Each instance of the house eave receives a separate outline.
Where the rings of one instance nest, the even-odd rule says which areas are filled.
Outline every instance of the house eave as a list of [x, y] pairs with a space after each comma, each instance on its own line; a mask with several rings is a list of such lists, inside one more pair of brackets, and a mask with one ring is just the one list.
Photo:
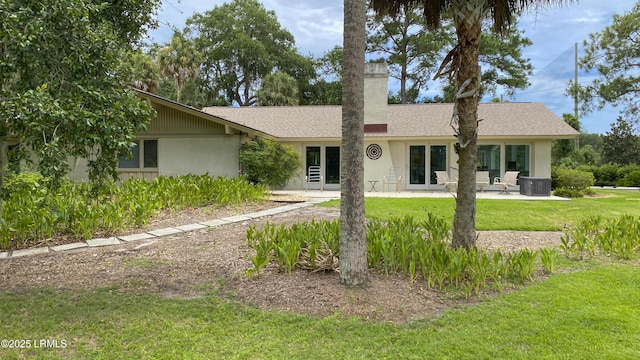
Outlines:
[[[546, 140], [575, 139], [577, 135], [497, 135], [490, 135], [484, 136], [480, 135], [477, 141], [527, 141]], [[456, 140], [454, 136], [394, 136], [386, 134], [365, 134], [365, 141], [423, 141], [452, 142]], [[338, 137], [275, 137], [276, 140], [283, 142], [340, 142], [342, 138]]]
[[255, 136], [265, 138], [271, 140], [276, 140], [276, 137], [262, 131], [243, 125], [224, 119], [189, 106], [165, 98], [154, 94], [137, 89], [134, 89], [138, 94], [142, 98], [153, 103], [153, 102], [202, 118], [209, 121], [216, 122], [225, 126], [226, 127], [234, 129], [248, 136]]

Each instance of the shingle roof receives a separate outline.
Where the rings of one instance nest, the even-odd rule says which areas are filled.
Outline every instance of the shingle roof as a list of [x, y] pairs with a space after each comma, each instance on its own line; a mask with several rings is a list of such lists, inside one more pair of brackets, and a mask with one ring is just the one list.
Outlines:
[[[278, 138], [341, 138], [341, 106], [290, 106], [288, 107], [212, 107], [204, 108], [203, 111], [229, 121], [264, 132]], [[564, 138], [577, 136], [578, 132], [572, 128], [541, 103], [488, 103], [479, 105], [478, 116], [481, 121], [479, 127], [479, 137], [543, 137]], [[366, 137], [451, 137], [453, 133], [449, 125], [453, 109], [453, 104], [413, 104], [409, 105], [391, 105], [387, 106], [388, 124], [388, 133], [367, 133]]]

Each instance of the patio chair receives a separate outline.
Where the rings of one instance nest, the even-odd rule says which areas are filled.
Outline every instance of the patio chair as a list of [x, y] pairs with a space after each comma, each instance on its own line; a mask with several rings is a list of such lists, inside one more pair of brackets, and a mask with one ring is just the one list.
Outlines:
[[437, 185], [444, 185], [446, 189], [446, 190], [451, 192], [450, 187], [454, 187], [454, 191], [457, 190], [458, 181], [451, 181], [446, 171], [435, 171], [436, 176], [437, 180]]
[[517, 183], [517, 178], [520, 172], [516, 171], [507, 171], [502, 178], [495, 176], [493, 185], [500, 187], [500, 193], [505, 194], [509, 194], [508, 190], [509, 186], [515, 187]]
[[323, 191], [323, 177], [321, 174], [321, 170], [320, 166], [309, 166], [307, 175], [305, 177], [305, 191], [308, 191], [308, 185], [311, 184], [319, 184], [320, 188], [320, 191]]
[[389, 185], [393, 184], [394, 186], [395, 184], [395, 191], [398, 192], [402, 180], [402, 176], [398, 176], [397, 173], [396, 168], [391, 167], [389, 171], [389, 175], [383, 177], [383, 193], [386, 185], [388, 192], [389, 190]]
[[476, 187], [480, 189], [481, 193], [482, 191], [483, 193], [484, 187], [490, 185], [490, 178], [489, 171], [477, 171], [476, 174]]

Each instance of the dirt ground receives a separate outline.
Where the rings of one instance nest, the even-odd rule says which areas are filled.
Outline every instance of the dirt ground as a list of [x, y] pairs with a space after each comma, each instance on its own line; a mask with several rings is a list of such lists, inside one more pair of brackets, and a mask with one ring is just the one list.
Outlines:
[[[345, 288], [339, 284], [339, 274], [335, 272], [315, 273], [296, 271], [291, 274], [279, 273], [274, 265], [269, 267], [259, 277], [247, 278], [244, 273], [251, 265], [252, 250], [246, 245], [245, 234], [249, 225], [263, 226], [266, 221], [285, 225], [317, 219], [333, 219], [339, 217], [339, 209], [312, 206], [282, 214], [161, 238], [118, 245], [0, 260], [0, 288], [7, 290], [23, 290], [42, 287], [61, 289], [94, 289], [115, 286], [122, 291], [157, 293], [167, 297], [197, 297], [214, 293], [224, 298], [267, 310], [292, 312], [317, 316], [337, 314], [360, 317], [377, 321], [405, 322], [420, 318], [436, 316], [448, 308], [478, 303], [484, 296], [465, 300], [450, 293], [429, 290], [420, 280], [411, 285], [407, 277], [394, 275], [388, 276], [371, 271], [369, 287], [357, 289]], [[561, 232], [524, 232], [497, 231], [479, 233], [478, 247], [507, 251], [524, 248], [556, 247], [560, 244]], [[183, 225], [199, 221], [257, 211], [284, 204], [269, 202], [257, 205], [246, 205], [241, 208], [191, 210], [162, 214], [150, 223], [149, 229]]]

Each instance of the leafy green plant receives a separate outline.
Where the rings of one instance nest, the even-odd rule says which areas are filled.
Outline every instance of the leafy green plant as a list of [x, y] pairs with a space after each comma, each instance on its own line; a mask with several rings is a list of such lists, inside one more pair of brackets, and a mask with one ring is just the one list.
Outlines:
[[50, 186], [49, 179], [37, 173], [21, 173], [9, 177], [3, 189], [3, 204], [0, 225], [0, 249], [21, 248], [28, 242], [42, 241], [58, 235], [68, 234], [83, 239], [89, 239], [98, 231], [113, 234], [124, 231], [131, 227], [145, 227], [152, 217], [163, 209], [177, 209], [210, 205], [223, 205], [262, 201], [266, 198], [267, 188], [261, 185], [254, 186], [242, 178], [213, 178], [207, 175], [190, 175], [175, 177], [160, 177], [151, 182], [131, 178], [119, 185], [104, 182], [102, 187], [97, 188], [85, 183], [76, 185], [67, 180], [56, 186]]
[[547, 274], [551, 274], [555, 271], [555, 267], [559, 253], [556, 249], [539, 249], [539, 253], [543, 268], [543, 271]]
[[556, 180], [556, 184], [557, 188], [564, 188], [579, 191], [581, 191], [591, 186], [593, 186], [595, 181], [593, 173], [578, 170], [570, 169], [566, 169], [560, 168], [555, 171]]
[[618, 168], [620, 167], [613, 164], [604, 164], [597, 168], [594, 174], [596, 179], [595, 184], [601, 186], [613, 186], [617, 184], [618, 178]]
[[537, 257], [537, 253], [529, 249], [524, 249], [507, 255], [506, 260], [507, 275], [513, 280], [519, 282], [532, 281], [535, 270], [535, 262]]
[[638, 170], [627, 173], [621, 181], [620, 184], [621, 186], [636, 187], [640, 187], [640, 171], [639, 172]]
[[[466, 297], [489, 286], [500, 288], [503, 281], [509, 279], [520, 283], [531, 279], [535, 268], [537, 253], [530, 250], [525, 250], [505, 256], [499, 251], [491, 253], [478, 249], [455, 249], [450, 246], [450, 227], [448, 222], [430, 213], [425, 220], [418, 222], [412, 216], [392, 217], [387, 221], [373, 219], [367, 224], [368, 265], [386, 274], [399, 273], [408, 275], [412, 284], [422, 278], [428, 286], [444, 290], [451, 288], [461, 290]], [[257, 253], [251, 259], [254, 267], [246, 271], [247, 276], [259, 275], [271, 258], [276, 260], [279, 271], [290, 272], [296, 267], [313, 271], [335, 269], [339, 255], [339, 224], [336, 220], [295, 224], [289, 227], [277, 226], [267, 223], [261, 231], [251, 226], [247, 232], [247, 242]]]
[[249, 181], [266, 185], [270, 187], [277, 188], [283, 187], [291, 176], [301, 167], [302, 162], [299, 154], [293, 150], [290, 146], [283, 145], [266, 139], [260, 138], [244, 143], [240, 150], [239, 160], [243, 167], [243, 171]]
[[602, 254], [623, 259], [630, 259], [638, 256], [640, 250], [640, 217], [628, 215], [624, 215], [619, 217], [611, 219], [605, 219], [602, 217], [593, 217], [585, 220], [573, 228], [566, 230], [562, 239], [562, 243], [561, 247], [567, 257], [577, 257], [582, 259], [586, 255], [593, 256], [598, 254]]
[[584, 196], [583, 193], [577, 190], [565, 188], [559, 188], [555, 190], [554, 190], [553, 194], [556, 196], [568, 198], [580, 198]]

